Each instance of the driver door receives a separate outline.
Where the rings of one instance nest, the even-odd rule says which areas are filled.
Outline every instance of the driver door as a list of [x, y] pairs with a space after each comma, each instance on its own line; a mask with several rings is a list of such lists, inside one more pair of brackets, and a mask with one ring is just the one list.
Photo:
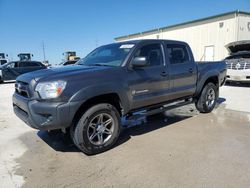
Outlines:
[[132, 67], [128, 74], [128, 78], [129, 89], [131, 100], [131, 109], [135, 109], [155, 104], [160, 103], [166, 100], [169, 92], [169, 82], [167, 70], [165, 64], [163, 48], [161, 42], [154, 42], [145, 44], [137, 49], [134, 54], [130, 63], [132, 62], [135, 57], [146, 57], [148, 65], [144, 67]]

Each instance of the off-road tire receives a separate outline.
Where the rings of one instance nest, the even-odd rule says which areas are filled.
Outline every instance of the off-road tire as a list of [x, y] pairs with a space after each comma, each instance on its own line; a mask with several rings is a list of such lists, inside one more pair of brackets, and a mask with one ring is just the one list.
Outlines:
[[[202, 113], [207, 113], [211, 112], [214, 108], [216, 104], [216, 102], [218, 98], [218, 87], [214, 86], [216, 85], [214, 84], [210, 82], [211, 83], [207, 83], [204, 87], [195, 104], [198, 111]], [[210, 105], [207, 104], [209, 92], [212, 92], [210, 91], [214, 91], [214, 102]]]
[[[119, 136], [121, 129], [121, 124], [120, 115], [116, 108], [110, 104], [106, 103], [101, 103], [103, 104], [98, 104], [93, 106], [83, 113], [82, 117], [80, 118], [75, 127], [72, 127], [71, 132], [71, 137], [75, 145], [82, 151], [86, 154], [88, 155], [92, 155], [97, 154], [103, 152], [112, 148], [112, 147], [116, 142]], [[105, 114], [113, 118], [113, 130], [111, 135], [107, 142], [102, 144], [103, 145], [96, 145], [91, 142], [89, 136], [89, 132], [88, 134], [90, 124], [92, 120], [100, 114]]]

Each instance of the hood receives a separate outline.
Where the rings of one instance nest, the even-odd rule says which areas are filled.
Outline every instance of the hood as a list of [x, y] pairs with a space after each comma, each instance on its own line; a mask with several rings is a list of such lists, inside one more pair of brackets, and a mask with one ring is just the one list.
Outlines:
[[28, 83], [32, 80], [38, 81], [42, 79], [43, 80], [67, 79], [69, 77], [73, 76], [77, 74], [81, 74], [85, 75], [88, 73], [92, 72], [99, 71], [112, 68], [113, 67], [99, 66], [91, 66], [77, 65], [73, 65], [71, 66], [67, 66], [51, 68], [40, 70], [24, 74], [18, 77], [17, 80], [22, 81]]
[[240, 52], [246, 51], [250, 51], [250, 40], [242, 40], [244, 41], [240, 41], [232, 42], [230, 43], [225, 46], [229, 52], [230, 54], [234, 54]]

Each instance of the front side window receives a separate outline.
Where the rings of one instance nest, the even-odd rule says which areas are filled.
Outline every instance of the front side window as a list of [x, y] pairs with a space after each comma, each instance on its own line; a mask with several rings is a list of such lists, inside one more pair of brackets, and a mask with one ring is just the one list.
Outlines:
[[78, 61], [77, 64], [81, 65], [96, 66], [121, 66], [128, 54], [134, 46], [135, 45], [131, 43], [125, 44], [115, 43], [117, 44], [113, 44], [100, 47], [96, 49], [84, 58]]
[[187, 49], [185, 45], [175, 44], [168, 44], [167, 47], [167, 51], [169, 59], [171, 64], [176, 64], [185, 63], [190, 61], [190, 59]]
[[7, 68], [13, 68], [17, 67], [17, 63], [15, 62], [9, 64], [8, 63]]
[[149, 66], [156, 66], [163, 65], [163, 60], [162, 49], [160, 44], [150, 44], [146, 45], [137, 50], [134, 56], [135, 57], [146, 57], [146, 58], [148, 62]]

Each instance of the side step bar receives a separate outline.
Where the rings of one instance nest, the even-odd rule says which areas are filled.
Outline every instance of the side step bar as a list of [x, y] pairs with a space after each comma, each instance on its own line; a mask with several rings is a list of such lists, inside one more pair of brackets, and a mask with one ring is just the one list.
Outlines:
[[147, 111], [144, 113], [141, 114], [145, 116], [146, 116], [155, 114], [167, 111], [168, 110], [172, 110], [172, 109], [180, 107], [186, 105], [193, 103], [193, 101], [189, 100], [187, 101], [181, 102], [177, 102], [166, 105], [164, 105], [161, 107], [160, 108]]
[[[131, 123], [129, 122], [135, 121], [139, 121], [147, 116], [159, 113], [164, 112], [168, 110], [171, 110], [175, 108], [181, 107], [185, 105], [191, 104], [195, 101], [192, 99], [187, 99], [189, 100], [184, 100], [168, 104], [162, 106], [158, 108], [155, 108], [148, 110], [147, 109], [132, 113], [131, 115], [127, 116], [126, 116], [122, 118], [123, 126], [128, 127], [134, 126], [135, 123]], [[136, 124], [138, 124], [137, 122]]]

